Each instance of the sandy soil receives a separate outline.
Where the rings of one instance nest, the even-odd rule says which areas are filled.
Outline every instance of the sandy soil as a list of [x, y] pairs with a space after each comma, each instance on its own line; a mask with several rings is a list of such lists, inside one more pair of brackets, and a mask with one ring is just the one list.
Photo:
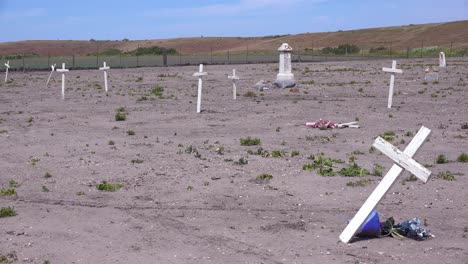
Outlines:
[[[405, 74], [396, 76], [394, 109], [386, 109], [389, 75], [381, 71], [381, 67], [390, 67], [391, 61], [294, 64], [294, 73], [299, 82], [298, 89], [256, 91], [253, 87], [259, 79], [274, 80], [277, 64], [204, 66], [209, 75], [204, 79], [202, 114], [196, 114], [196, 78], [191, 76], [199, 67], [150, 68], [110, 70], [110, 90], [107, 97], [102, 88], [102, 71], [72, 71], [67, 74], [66, 100], [60, 98], [60, 75], [55, 74], [49, 88], [45, 88], [48, 72], [11, 73], [12, 83], [0, 86], [0, 189], [9, 188], [9, 181], [17, 181], [16, 196], [0, 196], [0, 207], [14, 207], [18, 216], [0, 218], [0, 255], [13, 262], [50, 263], [400, 263], [468, 263], [468, 212], [466, 196], [468, 164], [455, 161], [462, 152], [468, 153], [468, 130], [461, 127], [468, 122], [468, 60], [448, 60], [448, 68], [440, 70], [440, 82], [424, 84], [422, 79], [425, 66], [436, 63], [437, 59], [398, 61]], [[369, 170], [377, 163], [384, 166], [384, 175], [392, 165], [390, 159], [376, 151], [369, 151], [375, 137], [387, 131], [394, 131], [397, 137], [392, 144], [403, 150], [412, 138], [404, 135], [409, 131], [414, 133], [423, 125], [433, 130], [430, 139], [414, 157], [421, 164], [430, 165], [433, 176], [429, 182], [409, 181], [409, 173], [405, 172], [377, 208], [382, 220], [393, 215], [397, 222], [420, 217], [436, 237], [422, 242], [407, 239], [383, 238], [360, 240], [350, 244], [342, 244], [338, 238], [348, 219], [352, 218], [382, 177], [366, 176], [372, 183], [362, 187], [349, 187], [346, 183], [362, 179], [357, 177], [322, 177], [315, 171], [303, 171], [303, 164], [312, 162], [307, 158], [323, 151], [326, 156], [347, 161], [353, 155], [360, 166]], [[339, 123], [359, 120], [360, 129], [322, 130], [307, 128], [302, 124], [325, 117]], [[260, 138], [262, 148], [271, 152], [277, 150], [286, 152], [286, 156], [275, 158], [248, 154], [247, 150], [256, 151], [260, 146], [240, 146], [240, 138]], [[231, 83], [227, 76], [234, 66], [241, 78], [238, 84], [238, 99], [233, 101]], [[95, 186], [103, 181], [124, 186], [115, 192], [100, 192]], [[126, 121], [115, 121], [115, 112], [122, 106], [128, 113]], [[441, 180], [437, 175], [448, 170], [456, 176], [454, 181]], [[164, 88], [163, 99], [152, 95], [149, 91], [158, 85]], [[255, 182], [256, 176], [267, 172], [274, 177], [268, 182]], [[438, 154], [444, 154], [450, 162], [444, 164], [434, 164]], [[248, 160], [248, 165], [235, 165], [240, 158]], [[257, 92], [255, 98], [242, 96], [249, 91]], [[300, 155], [291, 157], [292, 151], [299, 151]], [[130, 130], [136, 133], [132, 136], [126, 133]]]

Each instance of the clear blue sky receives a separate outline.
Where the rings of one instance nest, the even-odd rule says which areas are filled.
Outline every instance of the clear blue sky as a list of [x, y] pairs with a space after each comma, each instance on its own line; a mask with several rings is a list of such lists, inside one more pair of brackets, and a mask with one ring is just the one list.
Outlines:
[[427, 0], [258, 0], [197, 0], [191, 1], [183, 0], [37, 0], [0, 0], [0, 42], [23, 40], [88, 40], [92, 38], [99, 40], [120, 40], [127, 38], [134, 40], [205, 36], [262, 36], [282, 34], [292, 34], [310, 32], [322, 32], [386, 26], [443, 22], [468, 19], [468, 0], [447, 0], [443, 1]]

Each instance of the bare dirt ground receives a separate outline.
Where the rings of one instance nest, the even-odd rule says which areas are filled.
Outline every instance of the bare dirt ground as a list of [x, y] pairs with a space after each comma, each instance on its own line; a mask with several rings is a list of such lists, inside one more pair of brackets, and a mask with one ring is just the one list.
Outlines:
[[[107, 97], [102, 88], [103, 73], [99, 71], [72, 71], [67, 74], [66, 100], [60, 100], [60, 75], [56, 72], [49, 88], [45, 88], [48, 72], [9, 73], [14, 82], [0, 86], [0, 189], [8, 189], [11, 180], [17, 182], [16, 196], [0, 196], [0, 207], [14, 207], [18, 215], [0, 219], [0, 254], [7, 261], [17, 263], [404, 263], [468, 263], [467, 174], [468, 164], [455, 161], [462, 152], [468, 153], [468, 129], [461, 129], [468, 121], [468, 60], [448, 60], [448, 68], [440, 69], [440, 83], [423, 83], [424, 69], [437, 59], [398, 61], [405, 73], [396, 76], [394, 109], [386, 109], [389, 75], [382, 72], [382, 67], [390, 67], [392, 61], [306, 63], [293, 65], [299, 89], [255, 91], [254, 84], [261, 79], [275, 80], [277, 64], [206, 66], [201, 114], [196, 114], [196, 78], [191, 76], [199, 67], [119, 69], [110, 71], [110, 90]], [[417, 217], [423, 220], [436, 237], [425, 241], [385, 237], [342, 244], [338, 238], [348, 219], [353, 216], [381, 179], [377, 176], [353, 177], [324, 177], [302, 168], [304, 164], [313, 162], [308, 157], [324, 151], [325, 156], [347, 161], [354, 155], [357, 164], [371, 171], [376, 163], [384, 165], [384, 175], [393, 163], [386, 156], [370, 149], [375, 137], [387, 131], [397, 133], [393, 143], [402, 150], [411, 140], [410, 132], [414, 133], [423, 125], [433, 130], [430, 139], [414, 157], [417, 161], [428, 166], [434, 175], [427, 184], [410, 180], [409, 173], [405, 172], [377, 208], [382, 221], [391, 216], [399, 222]], [[360, 129], [321, 130], [305, 127], [304, 122], [327, 118], [339, 123], [359, 120]], [[231, 81], [226, 77], [235, 67], [241, 79], [238, 83], [238, 99], [233, 101]], [[96, 186], [103, 181], [124, 186], [115, 192], [98, 191]], [[283, 153], [282, 157], [264, 157], [248, 153], [257, 151], [259, 147], [272, 153]], [[260, 138], [261, 146], [241, 146], [240, 138]], [[115, 121], [116, 110], [123, 106], [128, 113], [126, 121]], [[437, 174], [449, 171], [456, 177], [453, 181], [442, 180]], [[346, 183], [369, 179], [368, 186], [349, 187]], [[273, 175], [271, 181], [255, 182], [261, 172]], [[164, 88], [162, 99], [150, 93], [156, 85]], [[445, 154], [449, 163], [435, 164], [438, 154]], [[257, 97], [242, 96], [249, 91], [256, 92]], [[238, 165], [241, 158], [249, 164]], [[348, 164], [337, 164], [338, 169]], [[297, 150], [299, 155], [290, 157]]]

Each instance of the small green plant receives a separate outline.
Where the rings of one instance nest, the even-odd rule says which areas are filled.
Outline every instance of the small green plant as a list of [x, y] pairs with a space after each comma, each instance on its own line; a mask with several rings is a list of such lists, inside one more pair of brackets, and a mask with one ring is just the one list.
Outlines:
[[291, 153], [291, 157], [299, 156], [300, 154], [300, 152], [296, 150], [293, 150]]
[[139, 159], [132, 159], [131, 162], [133, 164], [140, 164], [144, 162], [143, 160]]
[[32, 123], [34, 119], [32, 118], [34, 117], [29, 117], [28, 121], [26, 122], [31, 123]]
[[468, 154], [464, 153], [460, 154], [460, 156], [458, 156], [457, 160], [458, 162], [467, 163], [468, 161]]
[[223, 145], [218, 145], [215, 150], [215, 152], [219, 155], [224, 155], [224, 153], [225, 149]]
[[187, 188], [187, 190], [191, 191], [192, 189], [193, 191], [193, 186], [192, 185], [188, 185]]
[[15, 189], [11, 188], [5, 188], [0, 190], [0, 196], [16, 196], [17, 194]]
[[411, 131], [407, 131], [405, 134], [406, 137], [413, 137], [414, 135], [415, 134]]
[[18, 187], [18, 183], [16, 181], [12, 180], [10, 180], [9, 183], [10, 188], [17, 188]]
[[261, 140], [258, 138], [254, 138], [249, 137], [245, 138], [241, 138], [240, 141], [241, 146], [252, 146], [259, 145], [261, 144]]
[[256, 97], [257, 96], [255, 92], [251, 91], [246, 92], [243, 96], [246, 97]]
[[123, 185], [119, 183], [120, 184], [111, 184], [106, 181], [102, 181], [99, 185], [95, 186], [97, 187], [97, 190], [107, 192], [114, 192], [123, 187]]
[[448, 181], [453, 181], [455, 180], [455, 176], [449, 171], [445, 171], [447, 172], [441, 172], [436, 176], [440, 179], [442, 179]]
[[108, 143], [108, 145], [115, 145], [115, 142], [113, 140], [109, 140]]
[[359, 177], [366, 176], [370, 174], [368, 170], [365, 169], [360, 167], [358, 164], [354, 163], [349, 165], [347, 166], [349, 167], [342, 168], [339, 172], [339, 173], [341, 176], [350, 177]]
[[138, 77], [136, 81], [137, 82], [142, 82], [143, 81], [143, 77]]
[[50, 178], [53, 176], [48, 172], [46, 172], [44, 176], [46, 178]]
[[234, 162], [234, 164], [239, 165], [244, 165], [248, 164], [248, 160], [245, 158], [241, 157], [240, 159], [239, 157], [239, 160]]
[[258, 155], [264, 157], [269, 157], [270, 155], [269, 151], [265, 150], [261, 147], [257, 149], [257, 151], [248, 150], [247, 153], [253, 155]]
[[85, 194], [85, 192], [81, 191], [80, 191], [75, 194], [78, 196], [84, 196]]
[[40, 159], [36, 157], [35, 157], [31, 159], [31, 163], [33, 166], [37, 164], [38, 161], [39, 163]]
[[117, 121], [125, 121], [127, 116], [127, 114], [126, 110], [122, 107], [121, 107], [116, 110], [115, 119]]
[[436, 161], [437, 164], [443, 164], [448, 163], [448, 160], [447, 160], [445, 155], [443, 154], [441, 154], [437, 156]]
[[337, 172], [333, 169], [335, 168], [335, 163], [343, 163], [343, 161], [325, 157], [323, 153], [318, 153], [318, 154], [311, 157], [312, 160], [313, 158], [313, 163], [309, 164], [304, 164], [303, 166], [303, 170], [313, 170], [317, 169], [317, 173], [322, 176], [335, 176]]
[[127, 132], [127, 136], [128, 135], [132, 136], [136, 134], [135, 133], [133, 130], [128, 130]]
[[258, 183], [264, 183], [269, 182], [272, 178], [273, 180], [273, 176], [271, 174], [265, 173], [261, 173], [263, 174], [260, 174], [256, 177], [255, 181]]
[[42, 192], [49, 192], [49, 190], [46, 186], [42, 186]]
[[284, 151], [278, 150], [273, 150], [271, 153], [271, 157], [272, 157], [276, 158], [285, 156], [285, 155]]
[[372, 175], [377, 176], [382, 176], [384, 168], [385, 167], [377, 163], [373, 165], [375, 166], [374, 167], [372, 171]]
[[12, 217], [17, 215], [17, 214], [13, 207], [2, 207], [0, 210], [0, 218], [8, 217]]
[[351, 181], [347, 183], [346, 182], [346, 186], [353, 187], [361, 186], [365, 186], [371, 183], [371, 180], [366, 179], [362, 179], [362, 180], [355, 181]]
[[154, 87], [151, 91], [152, 94], [156, 96], [162, 96], [164, 91], [164, 88], [160, 87], [161, 86], [158, 86]]
[[378, 135], [385, 140], [390, 142], [394, 141], [396, 135], [394, 131], [388, 131], [384, 132], [385, 133]]

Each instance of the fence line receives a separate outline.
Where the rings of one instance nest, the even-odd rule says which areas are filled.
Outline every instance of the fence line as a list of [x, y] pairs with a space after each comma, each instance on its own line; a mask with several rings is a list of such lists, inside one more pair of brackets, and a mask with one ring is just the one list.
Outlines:
[[[179, 66], [203, 64], [209, 65], [232, 64], [278, 63], [279, 58], [277, 53], [265, 54], [257, 54], [247, 51], [243, 53], [230, 53], [229, 51], [223, 54], [182, 55], [168, 55], [126, 56], [121, 54], [114, 56], [84, 56], [38, 57], [31, 57], [23, 56], [19, 58], [8, 59], [2, 56], [2, 61], [10, 61], [10, 70], [22, 71], [43, 70], [49, 70], [51, 64], [61, 65], [61, 63], [66, 63], [67, 68], [74, 70], [81, 69], [94, 69], [100, 67], [104, 61], [113, 68], [161, 67], [168, 66]], [[419, 58], [437, 58], [438, 50], [422, 53], [420, 49], [408, 49], [405, 51], [386, 54], [374, 54], [361, 52], [356, 54], [321, 54], [316, 50], [311, 49], [300, 51], [294, 51], [291, 59], [295, 62], [313, 62], [336, 61], [371, 60], [394, 58], [402, 59]], [[468, 56], [467, 49], [460, 49], [456, 52], [450, 51], [446, 57], [463, 57]]]

